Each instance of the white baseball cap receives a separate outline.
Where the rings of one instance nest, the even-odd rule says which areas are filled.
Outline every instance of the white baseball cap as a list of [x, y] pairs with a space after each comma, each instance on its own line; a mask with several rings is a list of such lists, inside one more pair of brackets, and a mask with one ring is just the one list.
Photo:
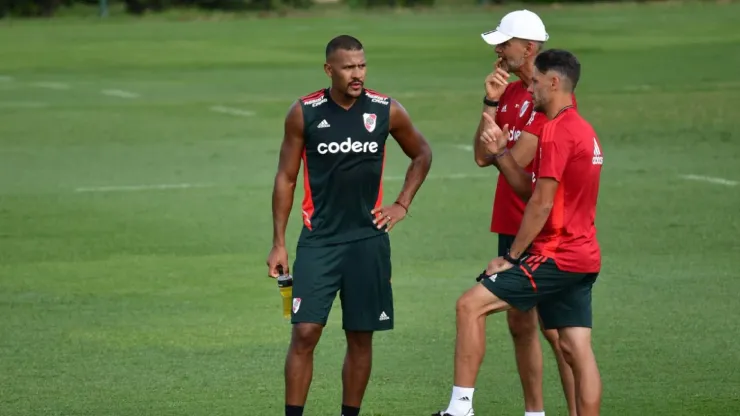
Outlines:
[[509, 13], [503, 17], [496, 29], [481, 34], [484, 41], [490, 45], [498, 45], [514, 38], [543, 42], [548, 40], [549, 36], [546, 32], [544, 24], [538, 15], [528, 10], [518, 10]]

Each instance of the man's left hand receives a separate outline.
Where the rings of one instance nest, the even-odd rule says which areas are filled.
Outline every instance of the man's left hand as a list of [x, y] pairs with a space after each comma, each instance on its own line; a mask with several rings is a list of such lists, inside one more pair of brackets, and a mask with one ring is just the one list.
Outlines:
[[510, 269], [514, 266], [502, 257], [498, 257], [491, 260], [486, 270], [486, 274], [490, 276], [491, 275], [503, 272]]
[[399, 204], [395, 203], [382, 207], [373, 209], [371, 212], [375, 217], [373, 222], [379, 230], [384, 226], [386, 226], [386, 232], [390, 231], [394, 225], [404, 219], [407, 214], [405, 208]]
[[503, 129], [496, 125], [494, 118], [487, 113], [484, 112], [482, 115], [485, 121], [483, 128], [481, 130], [481, 134], [479, 138], [484, 144], [489, 153], [496, 155], [501, 153], [506, 150], [511, 135], [507, 123], [503, 128]]

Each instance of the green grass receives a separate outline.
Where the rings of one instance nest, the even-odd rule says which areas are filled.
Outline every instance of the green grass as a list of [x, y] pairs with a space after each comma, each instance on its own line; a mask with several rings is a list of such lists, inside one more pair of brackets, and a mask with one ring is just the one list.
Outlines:
[[[426, 415], [446, 405], [452, 381], [455, 301], [495, 252], [496, 240], [488, 231], [496, 171], [479, 169], [461, 145], [468, 145], [479, 116], [482, 80], [495, 59], [478, 34], [495, 26], [504, 9], [482, 11], [346, 14], [266, 20], [244, 18], [177, 22], [167, 18], [67, 19], [0, 23], [0, 279], [0, 415], [280, 415], [282, 411], [282, 369], [290, 327], [281, 317], [278, 291], [263, 265], [271, 243], [270, 197], [284, 115], [292, 99], [328, 84], [322, 70], [324, 44], [334, 35], [350, 31], [365, 43], [369, 65], [368, 86], [399, 98], [434, 148], [432, 173], [413, 203], [411, 216], [392, 232], [397, 330], [377, 335], [373, 376], [363, 408], [363, 415]], [[583, 62], [583, 77], [578, 89], [579, 107], [600, 134], [605, 160], [597, 222], [605, 265], [594, 295], [595, 348], [604, 380], [604, 415], [719, 415], [740, 413], [739, 280], [740, 187], [682, 179], [691, 174], [739, 181], [740, 33], [736, 30], [740, 4], [665, 3], [538, 8], [551, 34], [550, 46], [571, 48]], [[521, 415], [522, 399], [504, 318], [489, 318], [488, 351], [476, 392], [476, 409], [480, 415]], [[307, 416], [339, 414], [340, 370], [344, 348], [339, 309], [335, 309], [317, 351]], [[553, 359], [547, 351], [545, 390], [548, 415], [566, 415]], [[77, 188], [192, 183], [192, 188], [77, 193]], [[387, 175], [403, 175], [408, 161], [394, 144], [387, 163]], [[209, 111], [215, 105], [255, 112], [253, 117], [241, 117]], [[297, 203], [291, 218], [289, 240], [292, 248], [301, 226]], [[140, 94], [130, 99], [100, 94], [108, 88]], [[400, 181], [387, 181], [389, 199], [400, 189]], [[69, 89], [42, 88], [37, 82], [65, 83]], [[464, 179], [444, 178], [454, 174], [471, 175]]]

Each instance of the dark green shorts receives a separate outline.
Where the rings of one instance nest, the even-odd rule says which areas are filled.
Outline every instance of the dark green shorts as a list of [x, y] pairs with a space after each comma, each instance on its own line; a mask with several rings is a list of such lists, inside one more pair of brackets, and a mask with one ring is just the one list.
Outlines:
[[378, 236], [338, 245], [319, 247], [298, 246], [292, 273], [294, 278], [292, 323], [316, 323], [325, 325], [337, 293], [339, 292], [343, 316], [343, 329], [349, 331], [372, 331], [391, 330], [394, 325], [394, 315], [391, 282], [391, 253], [389, 236], [385, 234]]
[[591, 299], [592, 287], [599, 273], [575, 273], [560, 271], [552, 259], [536, 255], [527, 257], [522, 265], [484, 279], [480, 282], [495, 295], [506, 302], [514, 308], [523, 311], [527, 311], [536, 306], [544, 329], [554, 329], [568, 327], [592, 327], [592, 314]]

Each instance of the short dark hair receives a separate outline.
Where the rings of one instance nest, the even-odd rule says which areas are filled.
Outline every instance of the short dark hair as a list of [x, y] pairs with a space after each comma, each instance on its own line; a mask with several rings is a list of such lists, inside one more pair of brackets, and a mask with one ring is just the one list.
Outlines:
[[580, 76], [581, 66], [575, 55], [568, 51], [559, 49], [550, 49], [540, 53], [536, 58], [534, 65], [541, 73], [545, 73], [551, 70], [556, 72], [569, 80], [571, 84], [571, 90], [575, 89], [578, 83]]
[[363, 46], [359, 40], [349, 35], [341, 35], [334, 38], [327, 44], [326, 49], [326, 58], [328, 59], [333, 52], [337, 50], [359, 51], [363, 50]]

